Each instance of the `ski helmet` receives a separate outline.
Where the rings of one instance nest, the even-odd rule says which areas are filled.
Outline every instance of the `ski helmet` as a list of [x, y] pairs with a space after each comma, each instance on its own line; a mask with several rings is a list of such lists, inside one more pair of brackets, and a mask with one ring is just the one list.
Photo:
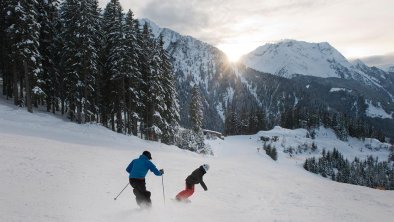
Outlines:
[[152, 158], [151, 153], [148, 151], [145, 151], [141, 154], [145, 155], [150, 161]]
[[203, 164], [202, 166], [205, 171], [207, 172], [209, 169], [209, 165], [207, 164]]

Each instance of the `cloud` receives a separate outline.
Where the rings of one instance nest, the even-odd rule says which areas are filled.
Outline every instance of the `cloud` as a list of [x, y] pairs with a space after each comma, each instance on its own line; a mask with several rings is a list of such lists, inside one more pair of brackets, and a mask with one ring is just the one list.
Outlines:
[[182, 33], [189, 33], [198, 30], [202, 29], [208, 25], [209, 16], [208, 12], [199, 7], [196, 7], [197, 4], [195, 0], [190, 1], [174, 0], [165, 1], [159, 0], [152, 0], [141, 9], [141, 14], [146, 17], [154, 21], [161, 26], [165, 27], [169, 27]]
[[139, 11], [140, 14], [154, 21], [161, 26], [170, 28], [182, 33], [194, 36], [215, 45], [218, 44], [225, 39], [234, 37], [238, 35], [240, 31], [256, 31], [261, 30], [253, 24], [247, 25], [247, 21], [253, 18], [259, 20], [266, 16], [283, 13], [291, 14], [299, 12], [303, 9], [313, 7], [322, 4], [327, 1], [317, 0], [310, 0], [296, 1], [292, 0], [280, 1], [268, 1], [252, 0], [247, 2], [236, 0], [191, 0], [187, 1], [181, 0], [149, 0]]
[[383, 55], [377, 55], [366, 57], [361, 58], [367, 65], [372, 66], [378, 66], [376, 67], [383, 66], [389, 64], [394, 65], [394, 52]]

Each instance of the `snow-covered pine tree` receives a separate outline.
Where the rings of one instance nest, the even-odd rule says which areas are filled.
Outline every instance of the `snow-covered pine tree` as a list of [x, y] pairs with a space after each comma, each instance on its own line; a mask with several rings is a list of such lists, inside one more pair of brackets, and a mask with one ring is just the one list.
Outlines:
[[1, 49], [0, 53], [1, 57], [2, 68], [3, 86], [3, 94], [6, 95], [7, 100], [10, 98], [14, 98], [14, 104], [18, 105], [20, 101], [19, 98], [18, 89], [14, 87], [17, 86], [17, 81], [20, 75], [22, 75], [22, 71], [17, 70], [16, 58], [11, 57], [15, 53], [12, 53], [14, 42], [12, 38], [12, 33], [10, 29], [10, 26], [15, 23], [15, 2], [12, 0], [6, 0], [0, 2], [2, 8], [0, 22], [1, 22], [2, 30], [1, 34], [2, 36]]
[[0, 76], [2, 80], [3, 85], [2, 94], [7, 96], [7, 100], [10, 95], [8, 94], [9, 88], [10, 88], [8, 83], [10, 78], [8, 65], [9, 63], [5, 61], [10, 61], [9, 56], [9, 45], [6, 31], [7, 27], [8, 27], [7, 22], [9, 15], [8, 16], [9, 7], [8, 9], [9, 4], [9, 0], [2, 0], [4, 1], [0, 1]]
[[163, 70], [161, 66], [162, 62], [160, 55], [161, 48], [158, 41], [154, 38], [150, 38], [149, 42], [152, 47], [150, 64], [151, 70], [151, 75], [147, 84], [149, 89], [150, 101], [151, 106], [148, 112], [151, 117], [152, 123], [149, 130], [153, 138], [151, 139], [156, 140], [161, 139], [163, 134], [163, 130], [167, 124], [165, 117], [163, 116], [166, 108], [164, 99], [165, 95], [165, 87], [163, 84], [164, 79], [164, 75]]
[[192, 126], [193, 131], [198, 132], [202, 131], [203, 115], [203, 108], [202, 99], [200, 93], [199, 87], [196, 85], [195, 84], [192, 90], [192, 94], [190, 108], [190, 117], [193, 125]]
[[164, 48], [164, 43], [162, 34], [159, 38], [159, 54], [161, 62], [161, 79], [160, 81], [163, 88], [164, 109], [162, 111], [164, 112], [160, 115], [164, 118], [163, 124], [160, 128], [162, 129], [163, 133], [162, 138], [162, 142], [168, 144], [174, 144], [177, 130], [179, 127], [179, 118], [180, 120], [179, 112], [179, 108], [177, 96], [177, 92], [175, 86], [175, 78], [168, 54]]
[[142, 105], [141, 94], [139, 89], [142, 81], [141, 74], [139, 67], [138, 61], [141, 49], [140, 48], [137, 41], [137, 35], [139, 31], [139, 27], [134, 24], [139, 22], [133, 18], [135, 17], [130, 9], [125, 16], [124, 27], [124, 33], [125, 39], [124, 43], [125, 51], [125, 70], [126, 106], [127, 114], [123, 115], [127, 118], [126, 125], [127, 133], [130, 134], [137, 135], [137, 124], [140, 119], [140, 116], [138, 112], [139, 109]]
[[348, 137], [348, 131], [347, 127], [346, 118], [343, 114], [334, 114], [332, 122], [332, 126], [338, 138], [343, 141], [347, 141]]
[[70, 119], [82, 123], [91, 121], [94, 116], [94, 106], [91, 100], [96, 88], [96, 80], [98, 73], [98, 60], [97, 37], [99, 34], [96, 24], [98, 5], [96, 0], [64, 0], [62, 7], [62, 14], [63, 28], [62, 37], [64, 41], [64, 53], [65, 59], [64, 63], [65, 75], [65, 90], [68, 106], [68, 111]]
[[58, 49], [57, 39], [59, 34], [59, 15], [58, 11], [59, 1], [57, 0], [39, 0], [39, 21], [41, 25], [40, 34], [40, 41], [39, 50], [42, 57], [42, 71], [40, 76], [42, 81], [37, 83], [43, 91], [45, 96], [45, 101], [47, 108], [47, 112], [51, 111], [54, 113], [57, 106], [58, 99], [56, 93], [59, 88], [59, 68], [57, 62], [56, 64], [57, 59], [56, 59], [59, 47]]
[[394, 145], [391, 145], [389, 149], [390, 153], [388, 159], [388, 161], [393, 161], [394, 163]]
[[203, 114], [203, 109], [202, 98], [201, 96], [199, 87], [195, 84], [192, 90], [192, 94], [190, 108], [190, 116], [192, 124], [192, 131], [190, 131], [194, 134], [193, 137], [196, 145], [195, 149], [195, 151], [199, 153], [205, 153], [212, 154], [212, 152], [209, 147], [205, 145], [203, 131], [202, 132]]
[[96, 60], [97, 68], [96, 66], [97, 71], [95, 76], [93, 80], [94, 86], [94, 91], [91, 92], [89, 100], [90, 102], [90, 109], [92, 114], [91, 116], [95, 115], [95, 119], [91, 118], [91, 121], [95, 120], [96, 122], [100, 122], [100, 108], [99, 104], [100, 92], [100, 79], [102, 74], [103, 66], [101, 62], [102, 49], [103, 37], [102, 22], [103, 24], [102, 11], [100, 7], [99, 9], [99, 4], [98, 0], [92, 0], [92, 14], [93, 30], [97, 33], [93, 36], [94, 46], [97, 52], [97, 62]]
[[[7, 33], [10, 40], [10, 49], [12, 53], [10, 57], [12, 59], [13, 85], [13, 95], [15, 103], [19, 103], [18, 82], [20, 86], [22, 86], [22, 82], [18, 80], [23, 78], [25, 84], [26, 100], [26, 106], [29, 112], [33, 112], [32, 106], [35, 98], [42, 94], [42, 90], [37, 86], [37, 82], [43, 81], [38, 78], [41, 71], [41, 56], [38, 49], [39, 45], [40, 24], [38, 22], [38, 2], [35, 0], [9, 0], [9, 11], [7, 11], [10, 21], [9, 26], [7, 29]], [[23, 74], [21, 74], [19, 67], [23, 67]], [[20, 90], [21, 95], [24, 90]]]
[[[126, 108], [125, 100], [126, 100], [125, 82], [126, 78], [126, 53], [123, 18], [122, 8], [120, 4], [119, 0], [111, 0], [107, 5], [104, 11], [103, 25], [104, 24], [103, 30], [105, 49], [107, 57], [106, 56], [105, 67], [106, 71], [105, 75], [108, 75], [111, 82], [112, 93], [110, 96], [112, 104], [113, 110], [110, 115], [112, 120], [114, 119], [113, 115], [116, 115], [116, 130], [119, 134], [125, 132], [125, 124], [122, 116], [123, 112]], [[114, 125], [114, 121], [112, 121], [112, 125]]]
[[77, 67], [80, 61], [78, 61], [77, 54], [80, 56], [79, 52], [79, 48], [77, 43], [75, 39], [80, 35], [78, 28], [80, 21], [81, 14], [80, 6], [80, 2], [76, 0], [66, 0], [62, 3], [61, 10], [62, 28], [63, 52], [62, 56], [65, 60], [61, 62], [64, 69], [63, 74], [61, 78], [64, 83], [64, 102], [65, 104], [63, 108], [65, 113], [66, 112], [71, 121], [75, 121], [75, 114], [77, 95], [77, 85], [79, 77]]
[[141, 35], [137, 35], [138, 42], [140, 45], [141, 51], [138, 63], [139, 63], [140, 67], [139, 67], [142, 77], [141, 87], [142, 93], [141, 97], [143, 104], [141, 112], [143, 115], [142, 131], [144, 132], [146, 139], [153, 140], [157, 140], [157, 134], [161, 134], [160, 130], [157, 126], [161, 119], [160, 114], [157, 110], [157, 108], [160, 104], [155, 104], [155, 101], [162, 100], [161, 96], [163, 96], [158, 93], [162, 91], [161, 87], [158, 81], [159, 79], [159, 64], [157, 50], [157, 45], [149, 27], [147, 23], [144, 23]]
[[240, 122], [239, 117], [237, 113], [233, 104], [228, 101], [227, 103], [227, 107], [225, 117], [225, 134], [228, 135], [236, 135], [240, 133]]
[[141, 131], [141, 138], [146, 137], [147, 133], [145, 132], [146, 118], [146, 93], [147, 91], [146, 74], [144, 74], [149, 68], [144, 59], [147, 59], [147, 52], [145, 49], [145, 44], [143, 31], [140, 27], [142, 26], [136, 18], [134, 21], [134, 27], [136, 42], [136, 47], [134, 53], [136, 57], [136, 61], [139, 78], [139, 80], [136, 84], [136, 88], [139, 96], [138, 100], [137, 113], [136, 117], [140, 123], [139, 128], [140, 133]]

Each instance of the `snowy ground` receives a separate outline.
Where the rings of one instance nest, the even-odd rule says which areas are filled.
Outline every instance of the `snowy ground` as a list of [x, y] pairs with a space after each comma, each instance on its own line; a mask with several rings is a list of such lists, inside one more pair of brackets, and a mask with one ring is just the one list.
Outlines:
[[[279, 153], [279, 161], [275, 162], [263, 153], [257, 153], [257, 147], [262, 145], [256, 140], [260, 135], [228, 137], [224, 140], [210, 141], [215, 153], [214, 157], [199, 155], [172, 147], [153, 142], [143, 141], [137, 138], [120, 135], [95, 125], [78, 125], [45, 113], [30, 114], [0, 100], [0, 161], [3, 165], [0, 169], [0, 221], [28, 221], [32, 222], [53, 221], [81, 222], [100, 221], [196, 222], [207, 221], [340, 221], [391, 221], [394, 216], [394, 192], [377, 190], [358, 186], [337, 183], [305, 171], [296, 160], [288, 158], [285, 154]], [[164, 178], [166, 203], [163, 202], [161, 177], [157, 177], [150, 173], [147, 178], [148, 189], [152, 191], [153, 208], [149, 210], [139, 210], [134, 200], [130, 186], [116, 201], [112, 200], [128, 181], [125, 166], [145, 149], [151, 150], [154, 163], [160, 168], [165, 168]], [[180, 204], [171, 200], [184, 186], [184, 178], [202, 163], [209, 163], [211, 168], [204, 178], [209, 190], [206, 192], [198, 185], [191, 204]], [[286, 131], [277, 128], [267, 133], [275, 134]]]

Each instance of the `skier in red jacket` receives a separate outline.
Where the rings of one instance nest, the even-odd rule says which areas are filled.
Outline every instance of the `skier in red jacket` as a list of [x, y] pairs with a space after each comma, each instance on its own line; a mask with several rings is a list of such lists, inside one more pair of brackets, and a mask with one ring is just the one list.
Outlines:
[[191, 175], [189, 175], [186, 179], [186, 186], [185, 190], [182, 191], [176, 195], [176, 200], [180, 201], [184, 201], [188, 202], [189, 201], [188, 198], [189, 197], [194, 193], [194, 185], [200, 183], [204, 190], [207, 191], [208, 189], [203, 180], [203, 177], [205, 173], [209, 170], [209, 165], [207, 164], [203, 164], [197, 169], [193, 171]]

